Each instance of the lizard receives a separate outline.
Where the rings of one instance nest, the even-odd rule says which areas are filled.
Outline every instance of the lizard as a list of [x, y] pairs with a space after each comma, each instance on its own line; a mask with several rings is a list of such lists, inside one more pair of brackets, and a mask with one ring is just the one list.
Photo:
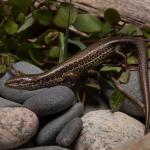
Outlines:
[[[138, 37], [106, 37], [108, 38], [101, 39], [95, 43], [86, 48], [85, 50], [81, 51], [57, 66], [46, 72], [40, 74], [30, 75], [26, 75], [18, 77], [15, 77], [7, 81], [6, 82], [6, 86], [13, 88], [29, 90], [33, 90], [41, 88], [50, 87], [67, 83], [70, 84], [74, 82], [79, 79], [83, 71], [103, 63], [106, 60], [110, 58], [116, 53], [117, 53], [118, 49], [118, 47], [116, 51], [116, 47], [119, 45], [123, 46], [130, 45], [134, 46], [138, 50], [139, 64], [140, 83], [144, 98], [145, 112], [145, 133], [147, 133], [149, 129], [149, 125], [150, 109], [149, 89], [148, 72], [148, 65], [146, 49], [145, 43], [143, 38]], [[120, 46], [119, 51], [122, 51], [122, 48]]]

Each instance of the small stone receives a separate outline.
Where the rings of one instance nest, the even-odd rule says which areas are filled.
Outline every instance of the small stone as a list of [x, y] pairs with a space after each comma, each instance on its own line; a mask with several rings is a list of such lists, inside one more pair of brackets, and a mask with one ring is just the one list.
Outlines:
[[27, 148], [23, 149], [16, 149], [19, 150], [68, 150], [70, 149], [63, 148], [59, 146], [42, 146], [40, 147]]
[[[141, 89], [140, 85], [139, 72], [137, 71], [130, 71], [130, 78], [127, 84], [120, 84], [121, 88], [127, 93], [132, 96], [133, 96], [134, 99], [138, 101], [143, 103], [143, 99], [144, 99]], [[145, 115], [143, 109], [140, 107], [135, 103], [127, 98], [126, 98], [121, 109], [121, 111], [128, 114], [132, 116], [139, 117], [145, 117]], [[149, 74], [150, 74], [150, 70], [149, 69]], [[150, 75], [149, 76], [149, 81], [150, 79]]]
[[62, 111], [68, 108], [72, 105], [74, 104], [75, 100], [75, 96], [72, 90], [65, 86], [57, 86], [50, 88], [42, 92], [41, 93], [34, 96], [25, 101], [24, 106], [26, 107], [37, 114], [39, 116], [49, 115], [57, 113]]
[[61, 130], [56, 139], [56, 143], [61, 146], [66, 147], [70, 146], [75, 140], [79, 134], [82, 129], [82, 120], [79, 118], [74, 118], [74, 119], [67, 123], [62, 130]]
[[[130, 95], [136, 100], [143, 103], [143, 96], [140, 86], [139, 72], [134, 70], [135, 71], [130, 71], [130, 73], [129, 80], [127, 84], [121, 84], [119, 81], [117, 82], [118, 84], [122, 89], [122, 90]], [[137, 117], [143, 117], [145, 116], [142, 108], [135, 103], [131, 100], [130, 100], [126, 97], [123, 104], [121, 110], [119, 111], [121, 111], [132, 116]], [[112, 94], [113, 90], [111, 88], [104, 86], [104, 90], [103, 90], [106, 97], [109, 99], [109, 98]], [[149, 71], [149, 82], [150, 80], [150, 69]]]
[[71, 120], [76, 117], [78, 117], [82, 116], [84, 110], [83, 105], [84, 104], [78, 103], [77, 103], [73, 106], [63, 114], [50, 122], [45, 126], [41, 129], [36, 138], [36, 144], [39, 145], [49, 145], [54, 142], [57, 135], [60, 131], [65, 125], [67, 123]]
[[0, 98], [0, 107], [16, 107], [23, 106], [21, 104], [14, 102], [8, 100], [1, 97]]
[[21, 62], [18, 62], [14, 64], [13, 63], [13, 68], [16, 70], [18, 70], [25, 74], [33, 74], [42, 73], [43, 71], [38, 67], [28, 62], [23, 61], [19, 61]]
[[132, 140], [125, 143], [113, 149], [114, 150], [150, 150], [150, 134], [145, 135], [144, 137]]
[[90, 150], [110, 150], [121, 143], [123, 143], [129, 140], [130, 140], [141, 137], [144, 135], [144, 130], [145, 128], [143, 124], [135, 119], [123, 113], [119, 112], [112, 113], [110, 110], [101, 110], [97, 111], [93, 111], [86, 114], [82, 117], [83, 124], [83, 128], [79, 138], [78, 139], [74, 148], [76, 150], [85, 150], [83, 149]]
[[34, 136], [38, 128], [38, 119], [36, 115], [34, 113], [27, 109], [22, 107], [3, 107], [5, 108], [0, 108], [0, 146], [2, 150], [14, 149], [15, 148], [22, 145]]
[[[5, 98], [19, 103], [23, 103], [24, 101], [32, 96], [45, 90], [46, 89], [40, 89], [32, 91], [16, 89], [10, 88], [6, 86], [5, 87], [5, 82], [11, 78], [13, 77], [11, 73], [7, 72], [1, 79], [0, 77], [0, 95]], [[15, 63], [13, 66], [16, 70], [21, 72], [25, 74], [38, 74], [44, 72], [41, 69], [27, 62], [20, 61], [20, 62]]]

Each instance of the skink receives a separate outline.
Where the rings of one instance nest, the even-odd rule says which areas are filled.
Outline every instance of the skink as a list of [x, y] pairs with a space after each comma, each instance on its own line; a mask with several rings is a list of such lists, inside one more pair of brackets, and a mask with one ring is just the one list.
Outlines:
[[[150, 105], [149, 95], [149, 91], [148, 70], [148, 66], [146, 48], [144, 41], [142, 38], [134, 37], [109, 37], [100, 40], [94, 44], [90, 46], [84, 50], [78, 53], [61, 64], [50, 70], [50, 71], [39, 74], [33, 75], [27, 75], [18, 77], [14, 77], [13, 79], [7, 81], [6, 84], [8, 87], [20, 89], [33, 90], [41, 88], [50, 87], [57, 85], [60, 85], [66, 83], [72, 83], [79, 78], [83, 71], [86, 70], [103, 63], [106, 60], [112, 57], [116, 52], [116, 47], [120, 45], [119, 51], [122, 51], [121, 47], [130, 45], [136, 47], [138, 51], [139, 63], [139, 69], [141, 86], [144, 98], [145, 106], [145, 116], [146, 120], [145, 125], [145, 133], [147, 133], [149, 128]], [[118, 47], [117, 50], [118, 52]]]

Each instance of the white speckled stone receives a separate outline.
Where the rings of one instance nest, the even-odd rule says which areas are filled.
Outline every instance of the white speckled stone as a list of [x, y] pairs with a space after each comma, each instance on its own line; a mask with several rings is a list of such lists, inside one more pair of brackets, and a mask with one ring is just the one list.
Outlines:
[[83, 123], [83, 129], [80, 135], [81, 135], [78, 139], [75, 146], [75, 150], [110, 150], [117, 145], [121, 143], [123, 143], [129, 140], [140, 137], [144, 135], [144, 125], [140, 122], [133, 118], [123, 113], [119, 112], [112, 113], [110, 110], [99, 110], [97, 111], [93, 111], [88, 113], [82, 117]]
[[34, 113], [27, 109], [22, 107], [3, 107], [5, 108], [0, 108], [0, 149], [3, 150], [13, 149], [23, 144], [27, 141], [32, 137], [34, 136], [38, 128], [39, 123], [38, 120], [37, 116]]

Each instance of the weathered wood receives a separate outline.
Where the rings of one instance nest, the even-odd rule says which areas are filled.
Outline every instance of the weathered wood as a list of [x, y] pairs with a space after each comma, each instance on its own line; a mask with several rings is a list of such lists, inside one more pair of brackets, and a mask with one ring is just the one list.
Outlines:
[[[128, 22], [138, 25], [150, 25], [150, 0], [72, 0], [72, 3], [75, 4], [76, 8], [77, 6], [78, 8], [88, 12], [97, 16], [103, 17], [104, 11], [108, 8], [114, 8], [118, 10], [121, 16], [122, 20]], [[69, 2], [69, 0], [57, 0], [60, 2], [66, 1]]]

